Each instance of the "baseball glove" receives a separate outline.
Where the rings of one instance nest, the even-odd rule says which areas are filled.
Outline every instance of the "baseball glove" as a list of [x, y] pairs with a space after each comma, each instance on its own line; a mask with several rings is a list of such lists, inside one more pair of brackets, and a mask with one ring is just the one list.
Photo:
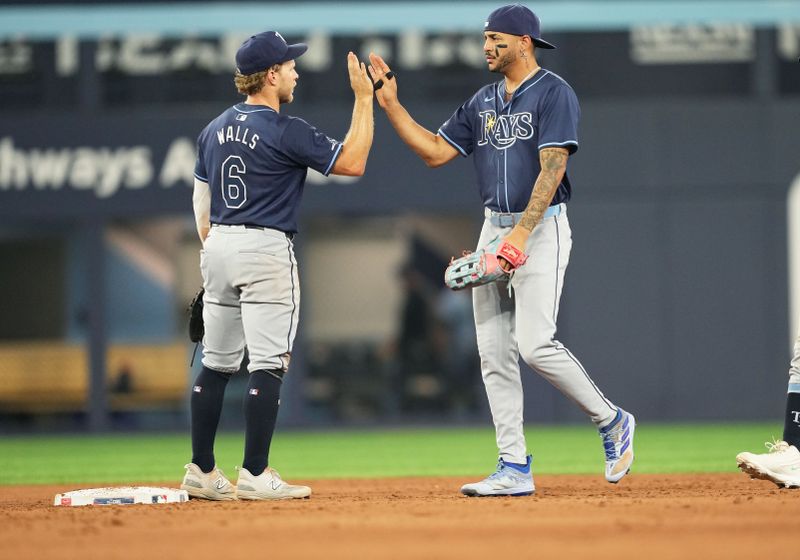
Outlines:
[[192, 342], [198, 342], [202, 341], [204, 334], [203, 309], [204, 303], [203, 304], [204, 289], [201, 288], [194, 297], [191, 302], [188, 309], [189, 313], [189, 324], [188, 322], [189, 337]]
[[[457, 259], [453, 258], [445, 273], [445, 282], [448, 287], [454, 290], [459, 290], [474, 287], [509, 278], [514, 271], [525, 263], [528, 257], [511, 244], [504, 241], [498, 236], [483, 248], [475, 252], [469, 252], [465, 251], [463, 256]], [[511, 266], [511, 270], [507, 272], [500, 265], [499, 258], [506, 260]]]

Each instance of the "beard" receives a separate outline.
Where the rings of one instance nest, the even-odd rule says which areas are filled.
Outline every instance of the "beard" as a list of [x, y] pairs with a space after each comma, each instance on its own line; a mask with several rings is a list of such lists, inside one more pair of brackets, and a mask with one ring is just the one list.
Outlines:
[[516, 60], [516, 59], [512, 53], [508, 52], [503, 56], [495, 58], [495, 65], [493, 69], [490, 69], [490, 72], [497, 73], [501, 73], [508, 66]]
[[285, 92], [281, 92], [279, 95], [279, 103], [282, 104], [287, 104], [292, 102], [293, 100], [293, 94], [292, 90], [289, 90]]

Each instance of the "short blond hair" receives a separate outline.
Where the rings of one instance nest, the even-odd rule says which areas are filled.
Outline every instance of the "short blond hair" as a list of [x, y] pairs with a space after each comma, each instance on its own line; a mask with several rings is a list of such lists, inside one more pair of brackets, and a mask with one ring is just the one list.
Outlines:
[[256, 94], [262, 90], [266, 82], [266, 76], [269, 71], [278, 71], [281, 66], [277, 64], [265, 70], [251, 74], [245, 75], [236, 70], [234, 77], [234, 83], [239, 93], [243, 95], [252, 95]]

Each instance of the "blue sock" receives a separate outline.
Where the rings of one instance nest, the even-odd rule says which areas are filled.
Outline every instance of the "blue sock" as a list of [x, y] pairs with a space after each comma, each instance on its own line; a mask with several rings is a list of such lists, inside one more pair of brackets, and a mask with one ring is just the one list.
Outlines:
[[617, 408], [617, 412], [611, 421], [606, 425], [598, 428], [602, 432], [607, 432], [611, 428], [617, 424], [622, 418], [622, 409]]
[[530, 473], [530, 471], [532, 460], [532, 456], [528, 454], [527, 459], [525, 464], [514, 463], [503, 461], [505, 465], [510, 467], [524, 474]]

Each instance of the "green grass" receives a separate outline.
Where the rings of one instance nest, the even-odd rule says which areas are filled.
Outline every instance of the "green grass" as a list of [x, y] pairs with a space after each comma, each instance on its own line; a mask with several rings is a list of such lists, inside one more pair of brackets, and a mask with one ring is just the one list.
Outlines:
[[[270, 463], [293, 479], [322, 478], [461, 475], [479, 475], [489, 473], [494, 465], [496, 450], [492, 428], [468, 429], [405, 429], [374, 431], [279, 432], [274, 439]], [[91, 482], [114, 483], [179, 480], [190, 457], [189, 434], [148, 435], [12, 437], [0, 438], [0, 484], [31, 484]], [[708, 424], [644, 425], [637, 429], [635, 473], [731, 472], [735, 470], [735, 454], [743, 450], [763, 451], [763, 442], [783, 432], [777, 423], [753, 424]], [[526, 430], [529, 448], [533, 451], [535, 472], [541, 474], [568, 473], [596, 473], [602, 471], [602, 448], [596, 432], [588, 425], [575, 426], [528, 426]], [[218, 465], [235, 478], [234, 466], [241, 464], [243, 435], [227, 432], [218, 437], [216, 451]]]

